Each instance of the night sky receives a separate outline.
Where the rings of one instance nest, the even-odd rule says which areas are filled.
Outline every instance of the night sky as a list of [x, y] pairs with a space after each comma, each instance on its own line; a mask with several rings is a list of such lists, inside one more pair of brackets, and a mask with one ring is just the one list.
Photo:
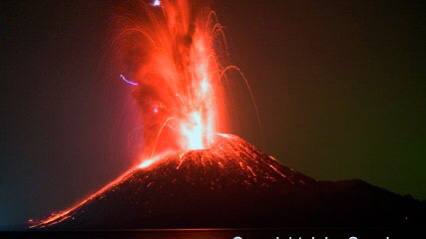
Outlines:
[[[277, 156], [283, 164], [318, 179], [329, 180], [359, 178], [401, 194], [411, 194], [419, 199], [426, 199], [426, 48], [426, 25], [425, 4], [403, 1], [254, 1], [227, 1], [213, 1], [212, 5], [226, 29], [229, 45], [230, 60], [241, 68], [249, 80], [254, 91], [262, 120], [262, 128], [260, 133], [250, 104], [243, 90], [235, 92], [234, 117], [239, 121], [233, 132], [241, 135], [267, 153]], [[135, 119], [136, 110], [130, 89], [118, 79], [119, 72], [112, 58], [116, 1], [90, 0], [59, 1], [55, 0], [31, 1], [0, 1], [0, 73], [1, 81], [0, 108], [1, 112], [0, 165], [0, 228], [9, 228], [30, 218], [39, 218], [67, 206], [112, 180], [135, 162], [137, 136], [141, 129]]]

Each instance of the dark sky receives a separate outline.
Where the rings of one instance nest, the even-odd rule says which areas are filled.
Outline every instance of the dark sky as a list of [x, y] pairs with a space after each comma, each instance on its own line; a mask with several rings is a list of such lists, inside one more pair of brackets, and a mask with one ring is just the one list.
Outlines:
[[[282, 163], [317, 179], [330, 180], [358, 178], [402, 194], [411, 194], [420, 199], [426, 199], [426, 70], [425, 47], [426, 25], [425, 4], [405, 1], [288, 1], [281, 0], [257, 1], [227, 1], [213, 1], [213, 6], [226, 28], [230, 49], [231, 61], [240, 66], [252, 85], [263, 123], [261, 137], [256, 127], [254, 115], [243, 93], [237, 92], [239, 127], [235, 131], [265, 151], [278, 157]], [[134, 107], [129, 89], [118, 80], [118, 72], [111, 59], [115, 1], [74, 0], [70, 1], [45, 0], [33, 1], [0, 1], [0, 73], [1, 81], [0, 108], [1, 112], [0, 165], [0, 228], [20, 223], [29, 218], [39, 218], [69, 205], [113, 179], [133, 163], [135, 139], [139, 129], [134, 120]]]

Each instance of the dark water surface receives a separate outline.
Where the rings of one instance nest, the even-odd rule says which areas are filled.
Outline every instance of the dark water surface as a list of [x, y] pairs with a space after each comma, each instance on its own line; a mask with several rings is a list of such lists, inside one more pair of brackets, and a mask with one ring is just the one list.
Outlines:
[[160, 229], [151, 230], [107, 231], [37, 231], [15, 232], [0, 232], [0, 238], [92, 238], [100, 238], [113, 239], [117, 238], [124, 239], [216, 239], [252, 239], [256, 238], [269, 239], [365, 239], [410, 238], [416, 238], [411, 236], [418, 233], [411, 230], [381, 229], [328, 228], [292, 228], [290, 229], [168, 229], [164, 230]]

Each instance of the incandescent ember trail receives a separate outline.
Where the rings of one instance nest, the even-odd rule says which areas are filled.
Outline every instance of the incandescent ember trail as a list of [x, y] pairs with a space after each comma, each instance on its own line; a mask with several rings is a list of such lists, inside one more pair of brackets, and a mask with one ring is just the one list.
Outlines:
[[164, 1], [152, 1], [148, 4], [143, 4], [143, 13], [137, 14], [129, 20], [123, 21], [120, 36], [120, 58], [130, 66], [126, 70], [133, 81], [129, 81], [124, 76], [120, 77], [129, 84], [135, 86], [134, 95], [141, 109], [144, 127], [144, 147], [143, 158], [165, 150], [183, 151], [207, 148], [213, 142], [215, 132], [226, 125], [223, 112], [223, 88], [221, 80], [225, 68], [220, 65], [215, 47], [215, 40], [223, 38], [220, 25], [217, 21], [213, 12], [206, 8], [194, 8], [188, 0]]
[[[224, 138], [217, 133], [226, 128], [224, 93], [222, 79], [226, 78], [225, 74], [231, 70], [241, 71], [236, 66], [222, 66], [219, 60], [218, 45], [224, 46], [226, 51], [226, 38], [214, 12], [207, 8], [192, 5], [189, 0], [157, 0], [155, 1], [142, 1], [136, 13], [134, 8], [119, 21], [120, 30], [117, 38], [118, 45], [117, 49], [119, 61], [123, 63], [122, 70], [127, 73], [118, 75], [122, 81], [132, 86], [134, 96], [141, 110], [141, 123], [144, 129], [143, 136], [143, 150], [140, 154], [137, 165], [105, 187], [67, 209], [36, 223], [33, 227], [43, 227], [47, 225], [54, 224], [67, 219], [73, 211], [115, 186], [136, 170], [149, 170], [160, 161], [167, 159], [166, 155], [184, 155], [193, 151], [207, 150], [215, 144], [215, 139]], [[249, 91], [251, 91], [246, 80], [242, 75]], [[218, 44], [218, 40], [224, 41]]]

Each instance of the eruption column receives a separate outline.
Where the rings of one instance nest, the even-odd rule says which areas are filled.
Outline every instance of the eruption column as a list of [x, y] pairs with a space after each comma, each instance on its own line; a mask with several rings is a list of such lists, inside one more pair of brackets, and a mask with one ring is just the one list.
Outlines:
[[122, 33], [121, 55], [124, 60], [126, 69], [135, 81], [136, 89], [134, 94], [141, 107], [144, 126], [144, 148], [150, 155], [154, 153], [172, 149], [177, 150], [185, 150], [203, 149], [209, 146], [213, 141], [213, 137], [219, 126], [223, 126], [224, 121], [221, 113], [222, 86], [220, 81], [221, 75], [221, 68], [214, 46], [215, 34], [217, 34], [218, 23], [214, 20], [206, 9], [193, 9], [188, 0], [162, 1], [154, 1], [149, 5], [144, 7], [146, 14], [136, 15], [132, 20], [125, 23]]

